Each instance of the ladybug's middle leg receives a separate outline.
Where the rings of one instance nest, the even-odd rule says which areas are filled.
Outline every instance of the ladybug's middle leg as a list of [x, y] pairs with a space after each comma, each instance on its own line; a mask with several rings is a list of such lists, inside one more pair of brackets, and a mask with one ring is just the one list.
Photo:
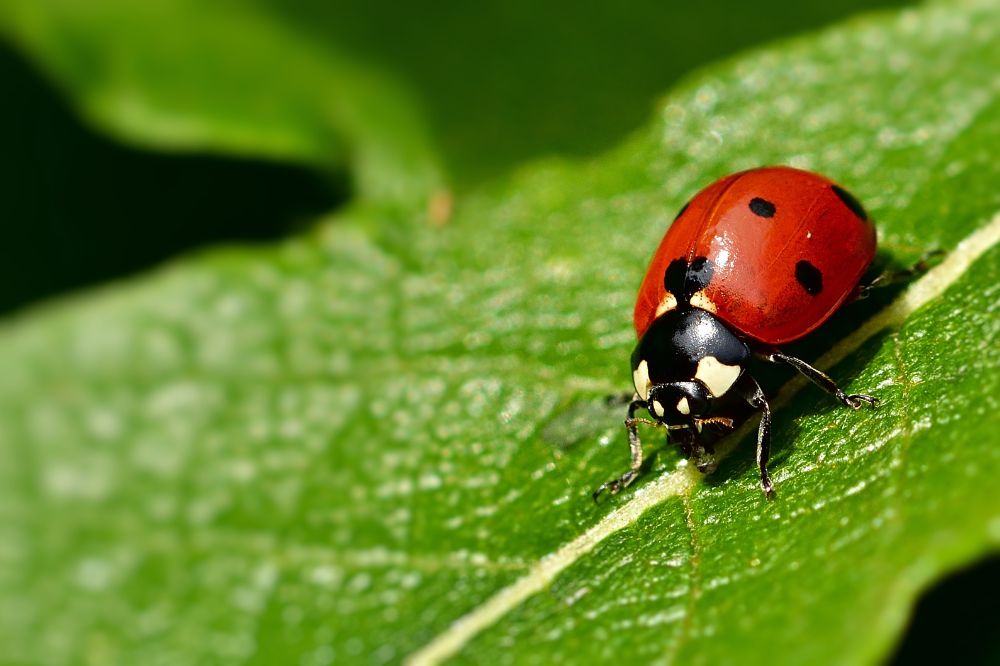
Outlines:
[[758, 430], [757, 453], [756, 457], [760, 475], [761, 487], [767, 497], [774, 497], [774, 487], [767, 470], [770, 451], [771, 412], [770, 408], [762, 389], [756, 381], [748, 373], [744, 373], [734, 387], [753, 408], [760, 409], [762, 413]]
[[783, 362], [793, 367], [811, 381], [844, 405], [856, 410], [866, 403], [873, 408], [877, 407], [880, 401], [876, 397], [865, 394], [845, 394], [835, 381], [823, 372], [800, 359], [784, 354], [779, 351], [775, 351], [761, 355], [766, 360], [776, 363]]

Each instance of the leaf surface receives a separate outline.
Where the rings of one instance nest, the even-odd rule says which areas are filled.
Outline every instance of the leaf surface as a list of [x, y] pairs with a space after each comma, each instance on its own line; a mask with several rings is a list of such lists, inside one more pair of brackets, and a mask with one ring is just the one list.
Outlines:
[[[413, 654], [482, 662], [546, 663], [621, 658], [668, 663], [729, 663], [760, 654], [772, 663], [873, 662], [887, 653], [920, 589], [942, 573], [996, 549], [1000, 536], [997, 429], [1000, 253], [997, 249], [1000, 17], [992, 3], [936, 6], [860, 21], [726, 63], [685, 83], [664, 101], [655, 123], [614, 152], [586, 163], [549, 160], [460, 199], [447, 226], [428, 227], [423, 210], [358, 205], [309, 235], [272, 248], [211, 252], [129, 285], [37, 312], [5, 326], [0, 347], [0, 512], [0, 640], [11, 663], [395, 663]], [[652, 469], [627, 492], [595, 508], [588, 491], [623, 468], [628, 457], [619, 418], [603, 396], [627, 388], [631, 300], [649, 253], [683, 202], [701, 186], [724, 173], [766, 163], [786, 163], [823, 172], [853, 190], [878, 220], [882, 250], [902, 264], [937, 246], [954, 251], [912, 298], [892, 301], [879, 328], [841, 343], [824, 331], [817, 339], [843, 359], [830, 370], [850, 391], [872, 390], [885, 400], [877, 413], [843, 411], [812, 387], [786, 395], [776, 413], [774, 471], [779, 497], [768, 503], [759, 491], [750, 435], [731, 439], [721, 469], [704, 480], [646, 434]], [[844, 311], [839, 326], [857, 329], [864, 311]]]

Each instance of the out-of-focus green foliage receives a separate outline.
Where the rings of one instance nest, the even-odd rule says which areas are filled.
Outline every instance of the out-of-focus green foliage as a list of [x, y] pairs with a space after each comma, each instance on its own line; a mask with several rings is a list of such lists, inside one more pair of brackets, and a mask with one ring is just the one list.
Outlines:
[[0, 75], [6, 102], [0, 106], [0, 218], [3, 222], [3, 241], [0, 245], [0, 314], [51, 294], [136, 271], [195, 246], [224, 241], [274, 240], [314, 221], [316, 217], [350, 197], [350, 184], [346, 172], [317, 171], [304, 164], [244, 159], [224, 154], [145, 151], [91, 131], [22, 56], [0, 43]]
[[424, 194], [439, 180], [437, 159], [410, 91], [390, 73], [345, 55], [335, 43], [286, 28], [265, 10], [238, 3], [205, 3], [194, 0], [85, 0], [81, 2], [37, 2], [33, 0], [13, 0], [0, 6], [0, 31], [32, 56], [75, 101], [87, 117], [131, 142], [171, 150], [202, 150], [306, 162], [328, 169], [350, 160], [361, 192], [385, 200]]
[[[651, 115], [653, 98], [689, 68], [756, 42], [802, 30], [857, 10], [899, 0], [855, 0], [829, 5], [788, 2], [681, 4], [635, 3], [626, 8], [598, 2], [514, 3], [445, 3], [315, 2], [199, 3], [186, 0], [154, 0], [139, 3], [116, 0], [12, 0], [0, 4], [0, 73], [7, 103], [0, 107], [0, 180], [7, 188], [0, 200], [0, 219], [12, 220], [0, 250], [0, 312], [66, 289], [126, 274], [199, 244], [277, 238], [355, 195], [379, 200], [435, 197], [439, 212], [447, 208], [439, 164], [447, 166], [450, 188], [465, 189], [538, 153], [587, 153], [613, 144]], [[110, 137], [87, 131], [50, 88], [49, 81], [64, 91], [93, 127], [108, 130]]]
[[[139, 281], [9, 323], [0, 335], [0, 530], [0, 642], [10, 663], [394, 663], [425, 644], [506, 585], [535, 574], [534, 565], [675, 468], [678, 455], [666, 449], [637, 487], [595, 509], [587, 491], [625, 464], [624, 437], [600, 398], [628, 385], [629, 306], [649, 249], [693, 190], [723, 173], [764, 163], [788, 163], [824, 172], [852, 189], [877, 217], [884, 250], [903, 262], [934, 246], [950, 249], [997, 215], [999, 13], [984, 1], [858, 21], [716, 67], [686, 82], [663, 102], [650, 126], [611, 154], [584, 163], [551, 160], [458, 199], [452, 217], [430, 225], [423, 204], [368, 200], [307, 235], [272, 248], [215, 252]], [[546, 590], [513, 607], [460, 647], [465, 661], [540, 663], [612, 659], [717, 664], [765, 654], [771, 663], [873, 662], [889, 650], [919, 589], [943, 572], [997, 548], [997, 452], [999, 251], [980, 247], [984, 255], [935, 300], [865, 344], [832, 370], [852, 390], [872, 389], [886, 401], [878, 413], [849, 413], [809, 388], [776, 414], [775, 502], [761, 497], [746, 440], [712, 477], [657, 505], [572, 563]]]
[[358, 169], [362, 183], [397, 191], [437, 183], [438, 161], [446, 162], [451, 180], [466, 185], [542, 153], [588, 153], [609, 147], [650, 116], [654, 99], [690, 69], [750, 45], [817, 26], [860, 9], [901, 4], [901, 0], [851, 0], [830, 4], [772, 0], [699, 4], [642, 0], [625, 6], [592, 0], [573, 2], [398, 3], [378, 1], [207, 3], [185, 0], [80, 0], [73, 2], [10, 0], [0, 10], [0, 28], [32, 54], [80, 104], [89, 117], [121, 136], [157, 147], [222, 150], [244, 155], [304, 160], [323, 166], [349, 161]]
[[436, 3], [399, 3], [383, 0], [353, 0], [338, 3], [312, 2], [282, 3], [263, 0], [279, 16], [320, 39], [331, 39], [367, 61], [374, 61], [413, 84], [454, 178], [463, 184], [500, 171], [533, 155], [550, 152], [580, 154], [607, 148], [649, 117], [657, 97], [686, 72], [709, 61], [767, 40], [809, 29], [861, 9], [902, 4], [896, 0], [873, 3], [861, 0], [833, 3], [796, 3], [785, 0], [766, 0], [750, 3], [690, 3], [647, 0], [622, 4], [591, 0], [540, 3], [523, 0], [472, 4], [454, 0]]

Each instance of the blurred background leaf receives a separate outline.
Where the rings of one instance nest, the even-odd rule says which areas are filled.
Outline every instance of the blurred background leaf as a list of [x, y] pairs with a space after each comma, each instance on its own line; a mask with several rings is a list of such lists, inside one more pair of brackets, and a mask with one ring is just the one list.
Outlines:
[[650, 116], [655, 100], [684, 74], [701, 65], [759, 43], [815, 27], [863, 9], [904, 5], [900, 0], [851, 0], [835, 3], [793, 3], [782, 0], [695, 3], [643, 1], [619, 4], [598, 1], [537, 3], [524, 0], [471, 4], [457, 1], [401, 4], [384, 0], [349, 2], [264, 3], [302, 32], [332, 40], [365, 61], [375, 62], [414, 84], [453, 180], [462, 186], [499, 173], [524, 160], [546, 154], [587, 155], [610, 148]]
[[[725, 172], [773, 161], [821, 170], [853, 189], [876, 215], [888, 256], [905, 263], [929, 247], [950, 248], [1000, 210], [995, 159], [998, 136], [996, 9], [986, 4], [932, 6], [893, 17], [864, 20], [734, 60], [690, 78], [659, 106], [652, 122], [613, 152], [592, 160], [551, 159], [499, 174], [505, 167], [484, 165], [500, 175], [455, 196], [453, 215], [430, 220], [421, 194], [435, 187], [444, 124], [428, 102], [400, 106], [427, 161], [387, 158], [393, 168], [365, 170], [341, 147], [362, 139], [324, 118], [322, 132], [280, 128], [285, 119], [227, 100], [213, 106], [203, 135], [123, 124], [62, 79], [61, 67], [34, 55], [94, 122], [151, 146], [253, 154], [254, 126], [264, 127], [263, 155], [320, 167], [322, 184], [302, 191], [315, 207], [349, 201], [352, 181], [361, 201], [285, 243], [207, 253], [126, 285], [13, 319], [3, 328], [0, 349], [0, 514], [0, 644], [9, 663], [395, 662], [446, 629], [451, 622], [676, 466], [677, 454], [664, 449], [638, 488], [595, 510], [586, 492], [625, 463], [624, 444], [604, 395], [627, 386], [628, 312], [648, 250], [693, 190]], [[996, 549], [996, 441], [998, 256], [994, 248], [941, 298], [834, 369], [853, 388], [878, 387], [887, 407], [875, 415], [846, 413], [809, 389], [777, 415], [779, 501], [767, 505], [759, 495], [746, 441], [707, 482], [652, 509], [470, 643], [465, 658], [546, 662], [573, 655], [721, 662], [762, 653], [778, 664], [820, 659], [871, 662], [888, 654], [920, 589], [944, 573]], [[84, 26], [50, 41], [33, 34], [52, 17], [25, 4], [16, 14], [17, 41], [33, 55], [41, 43], [58, 52], [77, 41], [102, 46]], [[166, 108], [234, 94], [194, 78], [148, 96]], [[309, 184], [301, 173], [255, 163], [245, 175], [258, 188], [279, 177]], [[289, 14], [275, 35], [325, 29], [322, 15]], [[392, 155], [395, 126], [374, 124], [367, 137]], [[192, 159], [173, 173], [213, 167], [242, 183], [236, 163], [210, 167]], [[261, 12], [250, 35], [270, 34], [271, 19]], [[275, 217], [293, 209], [299, 197], [277, 198]], [[856, 326], [857, 310], [834, 322], [834, 330]], [[86, 26], [92, 15], [72, 12], [67, 25]], [[443, 162], [453, 169], [464, 159], [445, 148]], [[248, 196], [248, 212], [273, 202]], [[387, 60], [371, 66], [395, 81]]]
[[0, 106], [0, 188], [0, 219], [5, 220], [4, 240], [0, 247], [0, 312], [63, 290], [140, 270], [186, 250], [214, 242], [274, 240], [307, 227], [322, 213], [349, 200], [351, 193], [347, 170], [322, 172], [293, 163], [241, 159], [225, 155], [186, 152], [153, 153], [109, 139], [83, 126], [64, 102], [14, 51], [0, 47], [0, 75], [8, 102]]
[[94, 120], [123, 136], [157, 146], [205, 148], [261, 156], [274, 156], [328, 165], [379, 151], [390, 156], [370, 171], [398, 178], [430, 160], [421, 118], [426, 116], [453, 179], [466, 183], [503, 171], [524, 159], [548, 153], [577, 154], [607, 149], [649, 116], [654, 99], [686, 71], [750, 45], [820, 25], [862, 9], [903, 4], [900, 0], [852, 0], [827, 6], [773, 0], [752, 4], [729, 2], [693, 6], [685, 3], [638, 2], [622, 7], [600, 2], [486, 3], [296, 2], [214, 3], [210, 6], [186, 0], [50, 2], [15, 0], [5, 10], [8, 34], [36, 57]]
[[304, 162], [327, 169], [350, 162], [361, 190], [384, 199], [426, 189], [436, 180], [435, 159], [410, 91], [392, 75], [344, 54], [333, 41], [315, 39], [286, 29], [265, 11], [241, 2], [200, 3], [193, 0], [153, 0], [139, 4], [125, 0], [87, 0], [80, 2], [13, 0], [0, 8], [0, 24], [8, 39], [34, 58], [92, 122], [135, 143], [170, 150], [203, 150]]

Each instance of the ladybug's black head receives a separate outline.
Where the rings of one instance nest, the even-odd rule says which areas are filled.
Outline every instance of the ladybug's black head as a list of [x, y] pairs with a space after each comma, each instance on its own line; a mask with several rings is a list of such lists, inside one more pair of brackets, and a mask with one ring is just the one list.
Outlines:
[[633, 380], [639, 397], [647, 403], [650, 413], [659, 420], [670, 425], [694, 425], [697, 418], [709, 414], [713, 400], [727, 393], [745, 369], [749, 358], [749, 348], [711, 313], [698, 308], [688, 307], [667, 312], [656, 319], [639, 341], [632, 355]]
[[703, 384], [696, 381], [657, 384], [650, 389], [646, 402], [649, 406], [649, 411], [658, 419], [670, 425], [683, 425], [690, 424], [694, 418], [701, 417], [707, 413], [711, 405], [711, 396]]

